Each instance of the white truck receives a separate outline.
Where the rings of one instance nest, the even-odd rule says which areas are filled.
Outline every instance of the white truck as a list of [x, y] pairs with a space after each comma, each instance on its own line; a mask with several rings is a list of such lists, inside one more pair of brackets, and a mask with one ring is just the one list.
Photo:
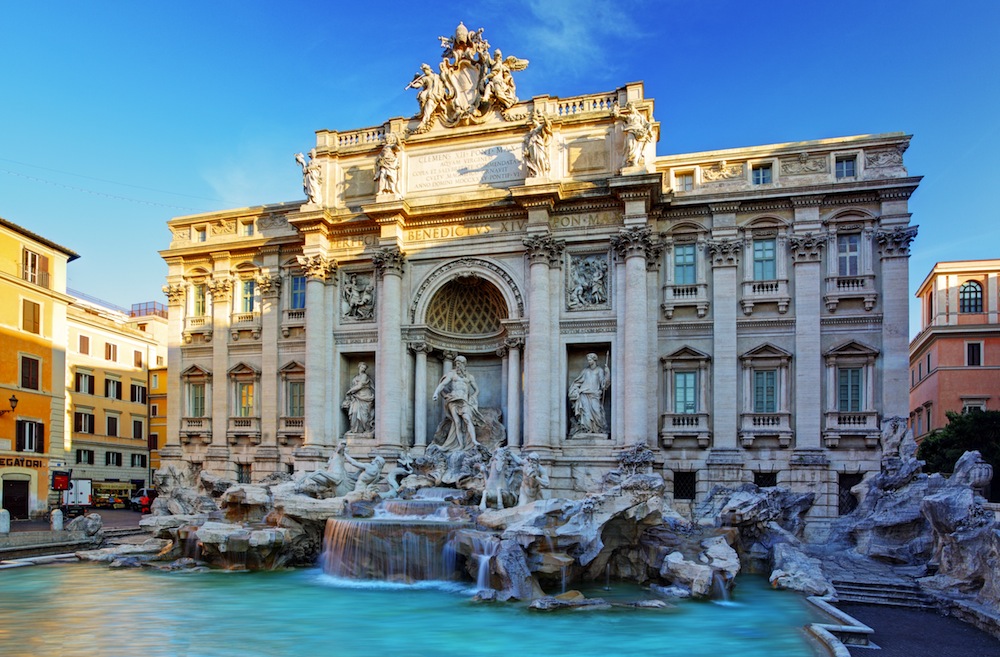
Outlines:
[[93, 488], [91, 479], [72, 479], [68, 490], [63, 491], [62, 498], [62, 510], [67, 517], [73, 517], [85, 514], [93, 506]]

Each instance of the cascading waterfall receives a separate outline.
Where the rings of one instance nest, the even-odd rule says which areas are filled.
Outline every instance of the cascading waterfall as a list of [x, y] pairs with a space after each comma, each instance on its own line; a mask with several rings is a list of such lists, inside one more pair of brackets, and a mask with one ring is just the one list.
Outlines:
[[326, 526], [322, 558], [323, 572], [336, 577], [360, 580], [381, 580], [407, 583], [430, 580], [453, 580], [459, 577], [454, 539], [455, 532], [468, 523], [449, 519], [449, 502], [442, 500], [389, 500], [376, 507], [375, 516], [369, 519], [329, 519]]
[[477, 590], [482, 591], [490, 589], [490, 562], [499, 553], [500, 542], [490, 537], [477, 537], [473, 537], [473, 554], [477, 560]]

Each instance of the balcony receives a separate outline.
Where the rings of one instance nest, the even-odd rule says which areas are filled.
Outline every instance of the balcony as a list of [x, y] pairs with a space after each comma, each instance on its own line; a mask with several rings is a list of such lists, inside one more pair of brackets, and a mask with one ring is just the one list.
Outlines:
[[824, 415], [824, 421], [823, 436], [826, 447], [831, 448], [838, 447], [842, 438], [847, 437], [859, 437], [864, 439], [866, 448], [874, 448], [878, 446], [880, 431], [878, 415], [875, 411], [849, 412], [828, 411]]
[[283, 310], [281, 328], [282, 336], [288, 338], [292, 328], [305, 328], [305, 308], [299, 308], [297, 309], [287, 309]]
[[229, 444], [234, 445], [238, 443], [240, 438], [247, 438], [252, 444], [256, 445], [260, 444], [261, 440], [260, 418], [256, 417], [228, 417], [227, 437]]
[[210, 444], [212, 435], [212, 420], [208, 417], [186, 417], [181, 419], [181, 441], [184, 445], [199, 440], [204, 444]]
[[739, 435], [742, 446], [746, 448], [753, 447], [757, 440], [763, 438], [775, 438], [782, 449], [790, 446], [794, 434], [790, 425], [791, 414], [787, 412], [776, 412], [774, 413], [747, 413], [741, 414]]
[[701, 318], [705, 316], [709, 307], [709, 300], [707, 292], [707, 283], [698, 283], [689, 285], [665, 285], [664, 290], [664, 302], [660, 305], [666, 319], [672, 319], [675, 308], [679, 307], [692, 306], [696, 307], [698, 317]]
[[232, 314], [230, 320], [230, 330], [232, 340], [237, 341], [241, 331], [250, 331], [254, 339], [259, 339], [261, 330], [261, 318], [259, 312], [254, 311], [252, 312], [240, 312]]
[[866, 311], [872, 310], [878, 297], [875, 287], [875, 276], [871, 274], [854, 276], [831, 276], [826, 278], [826, 291], [824, 295], [824, 302], [829, 312], [834, 312], [842, 299], [862, 299]]
[[661, 419], [660, 440], [662, 445], [667, 448], [673, 447], [676, 440], [683, 439], [691, 439], [697, 442], [698, 448], [708, 448], [711, 442], [711, 435], [707, 413], [684, 414], [676, 413], [663, 413]]
[[204, 315], [198, 316], [189, 316], [184, 319], [183, 339], [184, 343], [189, 344], [192, 342], [192, 336], [196, 334], [202, 334], [206, 342], [211, 341], [213, 325], [211, 316]]
[[741, 306], [745, 315], [751, 315], [756, 304], [771, 303], [777, 304], [778, 312], [784, 314], [788, 309], [790, 302], [790, 297], [787, 278], [763, 281], [743, 281], [742, 288]]
[[287, 417], [283, 416], [279, 417], [278, 438], [280, 444], [284, 445], [288, 445], [297, 440], [302, 440], [304, 433], [304, 417]]

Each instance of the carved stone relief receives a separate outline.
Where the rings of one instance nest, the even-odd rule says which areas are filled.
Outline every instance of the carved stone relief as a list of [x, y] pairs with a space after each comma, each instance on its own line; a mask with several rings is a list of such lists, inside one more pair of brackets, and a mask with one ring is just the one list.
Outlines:
[[568, 256], [569, 263], [566, 284], [566, 300], [567, 308], [571, 310], [586, 310], [607, 308], [609, 303], [608, 274], [608, 253], [598, 253], [596, 254], [572, 254]]
[[350, 321], [369, 321], [374, 318], [375, 306], [375, 295], [374, 276], [372, 272], [343, 272], [341, 280], [341, 318]]

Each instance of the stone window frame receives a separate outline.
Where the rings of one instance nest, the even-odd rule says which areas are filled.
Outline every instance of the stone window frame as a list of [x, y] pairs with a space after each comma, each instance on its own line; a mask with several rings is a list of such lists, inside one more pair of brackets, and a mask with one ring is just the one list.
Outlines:
[[[693, 191], [697, 183], [696, 172], [696, 168], [679, 169], [672, 172], [673, 181], [672, 190], [675, 192], [679, 192], [683, 193]], [[683, 177], [685, 179], [683, 187], [681, 181]]]
[[278, 420], [278, 436], [280, 444], [289, 445], [292, 438], [303, 438], [305, 401], [303, 396], [303, 415], [299, 416], [288, 415], [289, 390], [289, 383], [302, 383], [304, 388], [306, 377], [306, 367], [301, 361], [293, 360], [280, 367], [278, 371], [280, 382], [279, 390], [278, 409], [280, 409]]
[[[212, 373], [198, 365], [192, 365], [183, 371], [180, 376], [182, 387], [184, 391], [183, 400], [183, 418], [191, 418], [202, 419], [211, 417], [212, 411], [211, 407], [212, 391]], [[191, 415], [191, 398], [190, 396], [192, 384], [200, 384], [204, 385], [204, 407], [200, 416]]]
[[[782, 448], [790, 446], [793, 436], [791, 422], [792, 354], [785, 350], [771, 343], [765, 342], [739, 355], [741, 370], [742, 391], [740, 403], [740, 426], [739, 431], [741, 444], [745, 447], [752, 447], [759, 436], [776, 436]], [[757, 413], [755, 409], [754, 386], [754, 372], [775, 370], [775, 395], [776, 407], [774, 412]]]
[[959, 287], [958, 292], [959, 314], [979, 314], [983, 313], [983, 286], [981, 282], [975, 279], [967, 279]]
[[[661, 235], [661, 239], [664, 245], [664, 282], [662, 288], [663, 299], [661, 309], [666, 319], [672, 319], [675, 309], [679, 307], [695, 306], [698, 318], [707, 316], [711, 301], [708, 292], [708, 270], [709, 260], [706, 253], [709, 231], [705, 226], [695, 222], [684, 222], [676, 225], [668, 232]], [[691, 285], [675, 283], [675, 248], [679, 245], [689, 245], [694, 244], [695, 266], [695, 282]]]
[[[664, 447], [672, 447], [677, 438], [695, 438], [699, 448], [707, 448], [711, 443], [712, 434], [710, 425], [711, 391], [711, 355], [688, 346], [684, 346], [661, 359], [663, 394], [663, 410], [660, 423], [660, 439]], [[674, 375], [678, 372], [693, 372], [695, 376], [695, 385], [697, 404], [694, 413], [675, 413]]]
[[[837, 447], [844, 436], [859, 436], [864, 439], [867, 447], [877, 447], [880, 434], [876, 394], [876, 381], [879, 350], [858, 340], [848, 340], [829, 349], [823, 355], [825, 393], [823, 399], [823, 436], [827, 447]], [[861, 408], [857, 411], [841, 411], [839, 405], [839, 377], [841, 369], [861, 369]]]
[[[778, 168], [775, 161], [771, 159], [765, 160], [756, 160], [748, 162], [749, 183], [754, 187], [760, 187], [766, 185], [770, 185], [778, 182], [777, 178]], [[768, 172], [766, 176], [767, 180], [763, 180], [757, 183], [757, 177], [764, 178], [764, 172]], [[757, 176], [758, 172], [760, 172], [760, 176]]]
[[[789, 235], [792, 227], [788, 221], [774, 215], [764, 215], [754, 218], [738, 227], [742, 236], [743, 250], [741, 293], [740, 304], [745, 315], [752, 315], [755, 304], [766, 303], [775, 303], [780, 314], [787, 313], [791, 300], [789, 282], [789, 264], [791, 259], [788, 246]], [[773, 279], [756, 280], [754, 266], [754, 256], [755, 242], [764, 239], [774, 239], [775, 243], [774, 266], [775, 270]]]
[[[824, 302], [828, 312], [835, 312], [843, 299], [860, 299], [866, 311], [871, 311], [876, 304], [879, 296], [876, 284], [876, 255], [875, 232], [878, 225], [878, 219], [868, 211], [857, 208], [839, 209], [822, 222], [827, 234], [827, 244], [823, 256], [825, 260], [825, 279]], [[839, 247], [839, 238], [846, 235], [859, 235], [859, 274], [842, 274], [840, 270]]]

